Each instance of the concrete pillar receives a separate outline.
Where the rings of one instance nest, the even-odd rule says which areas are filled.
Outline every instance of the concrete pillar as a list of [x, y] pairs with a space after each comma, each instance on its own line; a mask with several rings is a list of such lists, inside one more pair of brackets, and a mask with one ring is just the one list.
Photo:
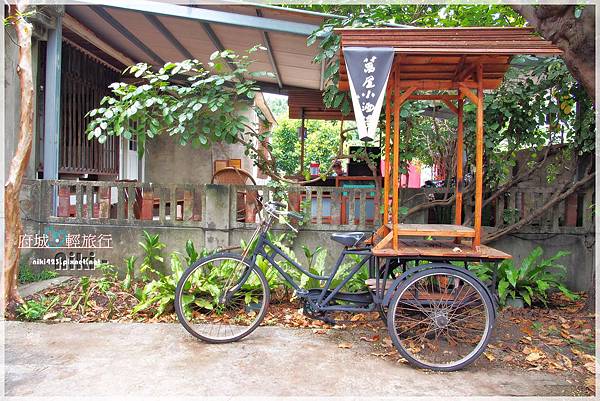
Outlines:
[[231, 219], [231, 205], [230, 186], [222, 185], [207, 184], [204, 188], [205, 194], [205, 203], [203, 220], [205, 223], [205, 248], [211, 249], [230, 246], [229, 230], [231, 226], [230, 217]]
[[[44, 162], [43, 179], [58, 179], [59, 147], [60, 130], [61, 80], [61, 61], [62, 39], [62, 15], [56, 16], [56, 28], [48, 30], [48, 40], [46, 52], [46, 73], [44, 127]], [[56, 212], [57, 204], [56, 193], [53, 197], [52, 210]]]

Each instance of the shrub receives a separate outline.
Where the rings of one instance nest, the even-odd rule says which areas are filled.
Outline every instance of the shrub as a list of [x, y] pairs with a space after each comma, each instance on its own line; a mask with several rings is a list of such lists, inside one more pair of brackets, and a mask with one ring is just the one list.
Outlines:
[[18, 281], [22, 284], [34, 282], [41, 281], [54, 278], [58, 276], [57, 271], [45, 269], [39, 272], [34, 272], [30, 266], [26, 265], [22, 265], [19, 270], [19, 274]]
[[570, 252], [564, 251], [560, 251], [550, 258], [542, 259], [543, 251], [541, 247], [536, 247], [522, 262], [520, 266], [516, 267], [513, 260], [505, 260], [499, 265], [498, 272], [498, 293], [502, 306], [506, 303], [507, 296], [513, 298], [521, 297], [530, 307], [536, 300], [547, 306], [548, 295], [549, 291], [557, 289], [570, 299], [575, 300], [578, 296], [565, 287], [563, 283], [566, 276], [566, 269], [563, 265], [556, 263], [557, 260], [570, 254]]
[[58, 295], [51, 299], [42, 296], [39, 300], [30, 300], [26, 301], [21, 305], [19, 306], [18, 311], [19, 315], [25, 319], [30, 321], [34, 321], [43, 318], [46, 313], [58, 302], [59, 298]]

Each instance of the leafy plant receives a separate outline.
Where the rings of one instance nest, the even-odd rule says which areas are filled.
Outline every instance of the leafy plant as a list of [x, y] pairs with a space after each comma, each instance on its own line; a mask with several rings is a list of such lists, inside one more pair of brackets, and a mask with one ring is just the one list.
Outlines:
[[186, 251], [186, 262], [189, 267], [193, 263], [200, 258], [200, 256], [196, 250], [193, 241], [189, 238], [186, 243], [185, 249]]
[[143, 233], [143, 242], [138, 242], [144, 251], [145, 255], [140, 268], [140, 273], [144, 281], [149, 281], [151, 278], [151, 274], [155, 276], [160, 276], [163, 274], [159, 271], [163, 268], [164, 259], [162, 255], [162, 250], [167, 245], [160, 241], [158, 233], [153, 235], [144, 230]]
[[126, 275], [121, 285], [122, 289], [127, 290], [131, 289], [132, 283], [135, 278], [135, 264], [137, 260], [137, 256], [131, 256], [125, 259], [126, 267]]
[[507, 297], [516, 298], [521, 296], [527, 304], [531, 306], [533, 302], [539, 301], [547, 306], [548, 295], [549, 291], [555, 289], [561, 291], [564, 295], [573, 300], [578, 298], [578, 296], [565, 287], [563, 283], [566, 276], [566, 269], [563, 265], [556, 263], [557, 260], [570, 254], [570, 252], [564, 251], [560, 251], [550, 258], [542, 259], [543, 251], [541, 247], [536, 247], [522, 262], [517, 268], [512, 260], [506, 260], [501, 263], [498, 270], [498, 292], [501, 304], [505, 305]]
[[22, 284], [34, 282], [41, 281], [54, 278], [58, 276], [57, 272], [53, 270], [45, 269], [39, 272], [34, 272], [32, 268], [28, 265], [22, 265], [19, 271], [18, 281]]
[[212, 254], [216, 251], [212, 250], [208, 250], [207, 248], [201, 248], [200, 250], [196, 250], [195, 246], [192, 240], [188, 239], [186, 243], [185, 249], [186, 253], [185, 259], [188, 266], [189, 266], [199, 259], [203, 258]]
[[[302, 248], [304, 252], [306, 258], [308, 262], [307, 271], [315, 275], [322, 275], [324, 269], [325, 261], [327, 254], [327, 250], [319, 246], [311, 251], [307, 246], [303, 245]], [[307, 275], [302, 275], [300, 283], [301, 287], [306, 289], [313, 288], [317, 288], [321, 287], [321, 281], [317, 279], [312, 278]]]
[[20, 316], [21, 316], [27, 320], [32, 321], [41, 319], [58, 301], [60, 297], [55, 296], [52, 300], [42, 296], [39, 300], [29, 300], [24, 303], [20, 305], [18, 311]]
[[474, 273], [483, 283], [487, 283], [491, 281], [493, 277], [493, 269], [491, 263], [474, 263], [468, 265], [468, 270]]
[[184, 270], [178, 252], [173, 252], [170, 256], [170, 266], [171, 274], [167, 275], [160, 273], [160, 277], [147, 283], [136, 295], [140, 302], [132, 309], [132, 315], [152, 307], [156, 307], [155, 317], [159, 316], [172, 307], [174, 301], [176, 286]]

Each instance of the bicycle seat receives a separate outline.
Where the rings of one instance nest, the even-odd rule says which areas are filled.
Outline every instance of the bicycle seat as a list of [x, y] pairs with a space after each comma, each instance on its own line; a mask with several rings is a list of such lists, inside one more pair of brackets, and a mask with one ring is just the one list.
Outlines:
[[344, 232], [342, 233], [334, 233], [331, 235], [331, 239], [345, 246], [350, 247], [355, 247], [363, 241], [368, 237], [368, 233], [360, 232]]

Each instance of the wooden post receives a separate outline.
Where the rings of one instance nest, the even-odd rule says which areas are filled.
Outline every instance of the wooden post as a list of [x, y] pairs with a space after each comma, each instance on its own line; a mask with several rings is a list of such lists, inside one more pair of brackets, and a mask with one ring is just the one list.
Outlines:
[[386, 117], [385, 140], [385, 153], [384, 168], [383, 213], [384, 216], [383, 221], [383, 225], [389, 224], [389, 196], [390, 152], [391, 116], [392, 87], [395, 73], [392, 77], [392, 83], [388, 86], [386, 96], [386, 111], [385, 109]]
[[301, 112], [300, 143], [301, 146], [300, 151], [300, 174], [303, 178], [304, 174], [304, 167], [305, 147], [305, 143], [304, 134], [305, 128], [304, 107], [303, 109], [302, 107]]
[[[455, 189], [455, 225], [462, 225], [462, 212], [463, 178], [463, 101], [462, 96], [458, 99], [457, 108], [457, 142], [456, 146], [457, 158], [456, 178]], [[456, 237], [455, 240], [456, 243], [460, 243], [460, 238]]]
[[399, 190], [399, 133], [400, 111], [401, 106], [399, 88], [399, 75], [397, 72], [394, 76], [394, 129], [393, 152], [393, 178], [392, 176], [393, 184], [392, 213], [393, 232], [392, 245], [394, 250], [398, 250], [398, 212], [399, 206], [398, 202]]
[[478, 247], [481, 242], [481, 223], [483, 188], [483, 151], [484, 153], [483, 140], [484, 95], [483, 88], [483, 65], [479, 63], [476, 70], [477, 74], [477, 82], [478, 86], [477, 91], [477, 103], [476, 126], [476, 182], [474, 222], [475, 236], [473, 240], [473, 246]]

